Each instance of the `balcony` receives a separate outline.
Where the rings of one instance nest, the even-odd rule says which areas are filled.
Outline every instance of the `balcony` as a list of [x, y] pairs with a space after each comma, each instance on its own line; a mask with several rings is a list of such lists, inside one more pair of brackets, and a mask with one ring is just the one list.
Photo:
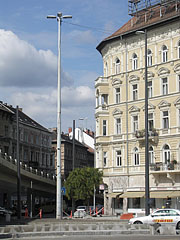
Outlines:
[[[158, 129], [154, 129], [153, 127], [153, 129], [149, 131], [148, 138], [149, 136], [149, 140], [152, 144], [154, 143], [155, 145], [158, 144], [159, 138], [159, 134], [157, 130]], [[142, 145], [145, 144], [145, 129], [141, 129], [143, 130], [139, 130], [135, 132], [135, 136]]]
[[161, 171], [168, 172], [166, 171], [176, 170], [180, 171], [180, 164], [176, 162], [178, 161], [174, 160], [169, 163], [156, 162], [156, 163], [150, 165], [150, 170], [153, 171], [158, 171], [163, 172]]
[[100, 85], [107, 85], [108, 84], [108, 80], [107, 77], [103, 77], [102, 76], [98, 77], [95, 81], [95, 87], [99, 86]]

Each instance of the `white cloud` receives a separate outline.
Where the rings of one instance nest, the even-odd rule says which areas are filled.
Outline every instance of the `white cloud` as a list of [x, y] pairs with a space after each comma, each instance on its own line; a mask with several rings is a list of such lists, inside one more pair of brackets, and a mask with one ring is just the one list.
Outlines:
[[33, 46], [24, 41], [19, 39], [15, 34], [10, 31], [0, 30], [0, 77], [1, 81], [0, 82], [1, 86], [8, 86], [8, 85], [21, 87], [28, 86], [35, 87], [46, 86], [55, 84], [57, 63], [56, 56], [49, 50], [46, 51], [42, 50], [37, 51]]
[[73, 42], [78, 45], [85, 44], [92, 44], [96, 43], [96, 39], [92, 32], [93, 31], [88, 30], [84, 31], [76, 30], [71, 31], [69, 34], [66, 35], [65, 39], [73, 39]]

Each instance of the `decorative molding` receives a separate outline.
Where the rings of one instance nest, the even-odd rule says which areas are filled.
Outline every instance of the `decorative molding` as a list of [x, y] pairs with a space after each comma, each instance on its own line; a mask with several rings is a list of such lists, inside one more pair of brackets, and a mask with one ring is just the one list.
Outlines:
[[175, 65], [174, 68], [174, 72], [179, 73], [180, 73], [180, 63], [179, 63]]
[[123, 114], [123, 112], [119, 109], [117, 108], [113, 110], [112, 114], [115, 115]]
[[159, 108], [170, 107], [172, 105], [165, 100], [162, 100], [158, 105]]
[[[148, 70], [147, 74], [147, 78], [152, 78], [156, 75], [152, 72], [149, 72]], [[145, 72], [143, 75], [143, 79], [145, 79]]]
[[180, 106], [180, 97], [178, 97], [174, 103], [175, 106]]
[[137, 106], [132, 106], [133, 107], [129, 108], [129, 112], [131, 113], [134, 112], [140, 112], [140, 108], [136, 107]]
[[112, 86], [118, 85], [122, 84], [122, 81], [118, 78], [114, 78], [116, 79], [112, 79]]
[[166, 75], [170, 73], [170, 70], [167, 68], [163, 67], [159, 69], [158, 72], [158, 76]]
[[130, 76], [129, 77], [129, 82], [138, 81], [139, 81], [140, 78], [136, 75], [132, 75]]
[[[153, 105], [154, 104], [149, 103], [148, 106], [148, 110], [153, 110], [157, 107]], [[142, 108], [143, 111], [145, 111], [145, 104]]]

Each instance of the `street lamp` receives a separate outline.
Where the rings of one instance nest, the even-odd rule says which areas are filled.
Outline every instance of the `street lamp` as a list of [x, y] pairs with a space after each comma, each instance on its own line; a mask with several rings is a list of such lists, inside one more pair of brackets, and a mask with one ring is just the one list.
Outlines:
[[150, 211], [150, 202], [149, 185], [149, 149], [148, 126], [148, 89], [147, 72], [147, 29], [143, 30], [145, 31], [136, 31], [136, 34], [144, 34], [145, 40], [145, 214], [148, 215], [149, 215]]
[[64, 17], [60, 11], [59, 13], [58, 11], [57, 16], [53, 15], [48, 15], [47, 18], [50, 19], [57, 19], [58, 23], [58, 85], [57, 104], [57, 177], [56, 196], [56, 218], [58, 219], [62, 219], [62, 204], [61, 183], [61, 24], [63, 19], [72, 18], [72, 16], [70, 15], [64, 15]]

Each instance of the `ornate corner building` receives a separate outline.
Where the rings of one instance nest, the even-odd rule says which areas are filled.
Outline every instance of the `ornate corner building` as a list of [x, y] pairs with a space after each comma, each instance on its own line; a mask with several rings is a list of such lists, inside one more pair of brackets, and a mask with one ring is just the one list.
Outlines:
[[[124, 212], [131, 208], [135, 210], [144, 208], [145, 198], [145, 56], [147, 56], [148, 104], [149, 154], [150, 204], [152, 208], [159, 208], [166, 204], [167, 198], [171, 200], [171, 205], [175, 208], [180, 208], [180, 190], [180, 0], [128, 0], [129, 13], [132, 18], [113, 34], [102, 41], [97, 47], [103, 59], [104, 75], [95, 80], [96, 98], [96, 107], [95, 111], [96, 123], [96, 167], [102, 169], [104, 173], [104, 183], [108, 186], [104, 193], [104, 205], [106, 214], [112, 214], [120, 212]], [[147, 33], [147, 52], [145, 52], [145, 30]]]

